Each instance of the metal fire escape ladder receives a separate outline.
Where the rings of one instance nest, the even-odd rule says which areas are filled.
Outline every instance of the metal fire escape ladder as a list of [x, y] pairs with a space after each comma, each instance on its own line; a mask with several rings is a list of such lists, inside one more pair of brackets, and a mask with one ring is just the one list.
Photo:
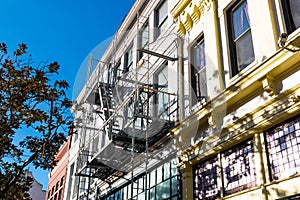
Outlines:
[[[137, 15], [137, 53], [136, 58], [144, 59], [140, 67], [138, 61], [134, 71], [123, 74], [123, 78], [117, 80], [115, 72], [116, 65], [115, 58], [113, 58], [113, 66], [104, 65], [105, 69], [107, 73], [98, 73], [99, 79], [97, 91], [100, 108], [104, 120], [97, 133], [99, 139], [103, 133], [109, 137], [109, 143], [103, 146], [93, 141], [94, 137], [88, 139], [88, 144], [84, 144], [86, 150], [92, 149], [93, 156], [88, 153], [86, 163], [81, 172], [86, 171], [80, 175], [83, 177], [96, 178], [109, 185], [121, 178], [128, 181], [125, 176], [131, 175], [131, 183], [133, 188], [135, 178], [134, 169], [143, 165], [145, 174], [148, 174], [149, 155], [149, 151], [162, 147], [168, 132], [173, 127], [175, 122], [170, 117], [171, 113], [177, 112], [175, 108], [171, 111], [176, 105], [176, 98], [170, 98], [175, 95], [163, 90], [163, 85], [156, 87], [152, 80], [152, 73], [153, 67], [150, 61], [151, 58], [156, 57], [163, 60], [174, 61], [178, 59], [163, 55], [150, 50], [149, 34], [151, 27], [147, 26], [147, 44], [139, 44], [141, 37], [146, 36], [141, 33], [139, 24], [141, 16]], [[152, 115], [155, 99], [159, 93], [168, 97], [168, 105], [164, 107], [165, 111], [169, 115], [167, 119], [163, 119]], [[114, 50], [116, 52], [115, 46], [116, 38], [113, 40]], [[139, 57], [142, 52], [143, 56]]]

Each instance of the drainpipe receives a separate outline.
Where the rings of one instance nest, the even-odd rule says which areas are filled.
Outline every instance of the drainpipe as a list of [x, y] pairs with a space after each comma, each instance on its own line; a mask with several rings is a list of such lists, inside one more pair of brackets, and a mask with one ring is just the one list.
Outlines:
[[217, 58], [218, 71], [219, 75], [220, 90], [223, 91], [225, 88], [225, 80], [224, 73], [222, 65], [222, 50], [220, 32], [220, 24], [218, 16], [218, 9], [217, 0], [213, 0], [212, 3], [212, 8], [214, 13], [213, 18], [214, 16], [214, 22], [215, 34], [216, 42]]
[[183, 51], [183, 46], [184, 42], [182, 38], [179, 36], [177, 37], [178, 47], [178, 85], [179, 83], [178, 88], [179, 110], [179, 120], [180, 122], [184, 120], [185, 116], [184, 111], [184, 68]]

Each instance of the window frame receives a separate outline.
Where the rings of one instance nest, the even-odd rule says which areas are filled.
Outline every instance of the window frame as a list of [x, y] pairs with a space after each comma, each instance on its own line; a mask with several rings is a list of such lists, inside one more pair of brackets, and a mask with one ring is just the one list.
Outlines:
[[[218, 157], [219, 156], [215, 155], [214, 156], [202, 161], [202, 162], [194, 166], [193, 167], [193, 183], [194, 181], [193, 187], [193, 191], [194, 199], [197, 200], [203, 199], [204, 200], [208, 200], [218, 198], [220, 198], [221, 194], [221, 186], [219, 181], [217, 180], [220, 179], [219, 172], [221, 168], [221, 166], [219, 162]], [[211, 170], [207, 170], [205, 171], [206, 166], [207, 163], [211, 164], [215, 163], [216, 165], [216, 174], [211, 174], [214, 175], [215, 175], [215, 184], [218, 190], [216, 194], [210, 196], [206, 196], [203, 198], [201, 198], [197, 197], [197, 189], [199, 185], [199, 184], [196, 183], [197, 178], [196, 178], [198, 173], [210, 171]], [[201, 189], [205, 186], [209, 186], [204, 184], [205, 185], [201, 184], [202, 187], [198, 189]], [[204, 168], [202, 172], [201, 168], [203, 164], [204, 167], [202, 168]], [[210, 186], [213, 184], [209, 185]], [[198, 172], [199, 171], [201, 172]]]
[[[295, 23], [295, 22], [291, 8], [290, 1], [288, 0], [279, 0], [282, 10], [283, 18], [285, 26], [285, 29], [288, 34], [290, 34], [299, 28], [300, 26], [297, 27]], [[299, 6], [299, 13], [300, 11], [300, 4]]]
[[[163, 62], [159, 68], [154, 74], [153, 79], [154, 85], [154, 89], [160, 91], [168, 92], [169, 85], [168, 72], [168, 62], [166, 61], [164, 62]], [[159, 118], [163, 117], [164, 118], [168, 118], [169, 110], [163, 107], [165, 106], [160, 104], [160, 97], [162, 97], [163, 103], [164, 104], [165, 99], [167, 98], [168, 101], [168, 94], [160, 92], [156, 92], [154, 96], [154, 115]], [[159, 84], [159, 76], [165, 69], [167, 73], [167, 78], [166, 76], [167, 82], [167, 87], [162, 89], [160, 89]], [[160, 112], [160, 109], [163, 108], [164, 110]], [[165, 112], [166, 114], [166, 115], [164, 114]], [[167, 106], [169, 106], [168, 104]]]
[[[163, 0], [158, 6], [155, 10], [155, 25], [156, 29], [155, 34], [155, 39], [159, 37], [161, 34], [163, 30], [160, 29], [166, 24], [168, 19], [168, 15], [169, 11], [168, 10], [168, 0]], [[165, 3], [166, 4], [167, 10], [166, 14], [162, 20], [160, 20], [160, 13], [159, 15], [160, 9], [164, 8], [163, 7]]]
[[[232, 77], [233, 77], [246, 68], [255, 60], [255, 56], [254, 49], [252, 34], [250, 20], [249, 18], [249, 27], [242, 32], [239, 36], [235, 37], [235, 35], [234, 24], [235, 24], [233, 15], [239, 8], [243, 6], [244, 2], [248, 4], [247, 0], [243, 0], [241, 1], [235, 1], [226, 11], [227, 31], [228, 31], [227, 35], [228, 41], [229, 62], [230, 66], [229, 68], [231, 78]], [[251, 44], [249, 47], [252, 54], [252, 59], [250, 63], [249, 63], [245, 66], [239, 66], [238, 55], [237, 43], [241, 41], [248, 36], [250, 36]]]
[[[298, 116], [291, 118], [287, 120], [282, 123], [275, 126], [266, 131], [264, 135], [265, 139], [265, 146], [267, 153], [267, 158], [269, 169], [269, 173], [270, 181], [274, 181], [286, 178], [292, 175], [291, 172], [295, 171], [295, 173], [300, 173], [300, 166], [295, 166], [295, 165], [291, 168], [293, 162], [295, 164], [297, 160], [299, 165], [300, 161], [300, 155], [299, 157], [300, 149], [300, 116]], [[269, 141], [271, 140], [267, 137], [273, 133], [274, 141]], [[288, 157], [288, 163], [284, 162], [284, 157]], [[290, 172], [285, 169], [286, 165], [289, 165]], [[279, 171], [275, 174], [275, 166]], [[289, 127], [293, 127], [294, 129], [292, 132]], [[281, 144], [283, 138], [285, 145]], [[295, 152], [295, 149], [298, 149], [298, 152]], [[279, 170], [282, 166], [283, 170]], [[288, 131], [288, 133], [284, 132]], [[276, 136], [276, 132], [278, 135]], [[280, 151], [277, 150], [280, 149]], [[298, 156], [298, 158], [295, 157]]]
[[[254, 150], [254, 144], [253, 137], [249, 139], [241, 142], [228, 149], [221, 152], [221, 162], [222, 180], [223, 190], [224, 196], [230, 195], [244, 190], [252, 188], [258, 185], [257, 180], [258, 182], [258, 178], [256, 174], [256, 169], [254, 155], [255, 155]], [[251, 162], [247, 164], [252, 164], [251, 168], [248, 169], [253, 171], [250, 172], [253, 172], [255, 176], [254, 175], [254, 180], [251, 179], [252, 177], [250, 176], [251, 182], [247, 182], [241, 185], [239, 181], [235, 180], [235, 184], [232, 185], [238, 185], [233, 188], [226, 189], [225, 183], [226, 175], [225, 173], [229, 173], [229, 171], [225, 171], [227, 170], [225, 166], [226, 163], [230, 163], [228, 165], [231, 177], [234, 171], [231, 170], [236, 168], [231, 168], [229, 167], [233, 165], [232, 164], [229, 159], [229, 161], [223, 161], [227, 158], [230, 159], [232, 154], [236, 153], [236, 156], [240, 156], [238, 157], [244, 156], [245, 150], [246, 147], [247, 149], [250, 144], [252, 152], [250, 152], [250, 154]], [[241, 174], [244, 174], [244, 172], [238, 171], [231, 178]], [[243, 151], [242, 155], [237, 154], [237, 152], [240, 152]], [[248, 156], [249, 152], [245, 152], [248, 154], [245, 156]], [[233, 164], [239, 164], [235, 162], [234, 162]], [[232, 159], [235, 160], [237, 159]]]
[[[200, 102], [208, 96], [207, 82], [206, 73], [206, 60], [205, 41], [204, 35], [203, 33], [190, 45], [189, 49], [190, 65], [190, 82], [192, 91], [190, 92], [191, 96], [191, 105], [193, 106]], [[201, 69], [198, 70], [197, 62], [196, 47], [202, 46], [203, 44], [204, 46], [204, 66], [199, 66]], [[205, 74], [204, 83], [205, 87], [206, 85], [206, 90], [202, 91], [201, 91], [202, 84], [201, 86], [200, 79], [200, 73]], [[204, 96], [200, 93], [204, 92]]]
[[[139, 32], [139, 40], [138, 38], [139, 44], [139, 48], [144, 48], [145, 50], [145, 47], [149, 44], [150, 34], [149, 25], [149, 21], [147, 20], [143, 25], [140, 31]], [[141, 60], [143, 57], [144, 53], [140, 51], [138, 53], [138, 60]], [[148, 35], [148, 38], [145, 40], [144, 33], [145, 31]], [[145, 42], [145, 45], [144, 43]]]
[[[127, 49], [125, 54], [124, 55], [124, 65], [123, 72], [126, 73], [132, 70], [133, 68], [133, 62], [134, 58], [132, 57], [134, 57], [133, 52], [133, 44], [131, 44]], [[131, 60], [129, 59], [130, 57], [131, 54]]]

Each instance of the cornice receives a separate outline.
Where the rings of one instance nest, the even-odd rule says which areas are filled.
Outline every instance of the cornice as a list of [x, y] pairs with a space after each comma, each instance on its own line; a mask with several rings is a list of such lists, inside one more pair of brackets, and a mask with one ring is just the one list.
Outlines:
[[171, 13], [174, 19], [178, 18], [178, 17], [184, 10], [187, 6], [192, 0], [180, 0], [171, 11]]
[[204, 12], [209, 10], [211, 6], [211, 1], [214, 1], [212, 0], [180, 0], [171, 11], [172, 16], [173, 18], [177, 23], [177, 31], [179, 35], [183, 37], [186, 33], [192, 29], [194, 24], [196, 24], [200, 19]]

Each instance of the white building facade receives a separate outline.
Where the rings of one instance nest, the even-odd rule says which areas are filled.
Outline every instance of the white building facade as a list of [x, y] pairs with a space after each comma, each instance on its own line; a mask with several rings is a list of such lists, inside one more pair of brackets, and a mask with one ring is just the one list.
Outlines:
[[65, 199], [234, 199], [299, 199], [300, 150], [298, 141], [300, 112], [300, 53], [300, 2], [296, 0], [268, 0], [264, 1], [252, 0], [193, 0], [167, 1], [137, 0], [121, 25], [78, 98], [73, 108], [76, 118], [78, 137], [74, 137], [74, 144], [71, 150], [68, 177], [69, 191]]
[[179, 172], [177, 168], [178, 162], [176, 148], [171, 140], [171, 130], [178, 121], [178, 79], [177, 75], [178, 57], [178, 40], [170, 10], [175, 4], [171, 1], [152, 1], [142, 0], [135, 3], [123, 22], [76, 101], [73, 110], [76, 119], [77, 135], [73, 137], [73, 143], [70, 151], [67, 191], [64, 199], [179, 199]]

